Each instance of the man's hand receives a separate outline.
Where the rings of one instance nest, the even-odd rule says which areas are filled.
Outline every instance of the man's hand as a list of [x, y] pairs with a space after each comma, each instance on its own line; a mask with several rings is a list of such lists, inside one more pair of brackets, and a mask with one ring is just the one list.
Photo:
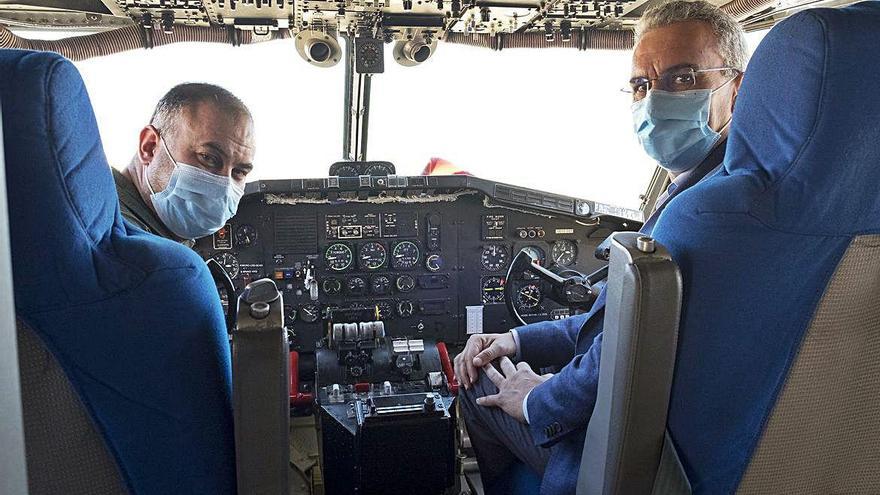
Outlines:
[[520, 362], [515, 366], [508, 357], [503, 357], [500, 361], [501, 373], [490, 364], [486, 365], [483, 369], [487, 375], [499, 389], [498, 394], [477, 398], [477, 404], [488, 407], [499, 407], [507, 414], [525, 424], [523, 412], [523, 401], [528, 393], [534, 388], [550, 378], [553, 374], [537, 375], [526, 362]]
[[455, 373], [460, 383], [467, 389], [478, 379], [479, 369], [496, 359], [505, 356], [512, 356], [516, 354], [516, 345], [512, 333], [508, 332], [503, 334], [477, 334], [470, 337], [461, 353], [456, 356], [454, 362]]

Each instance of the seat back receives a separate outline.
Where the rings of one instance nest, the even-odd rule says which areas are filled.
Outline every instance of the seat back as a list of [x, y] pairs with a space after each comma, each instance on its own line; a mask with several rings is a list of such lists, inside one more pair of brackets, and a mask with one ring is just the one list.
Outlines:
[[[15, 308], [22, 344], [20, 359], [30, 493], [77, 493], [83, 484], [93, 483], [91, 493], [235, 493], [235, 470], [231, 405], [231, 365], [222, 310], [206, 266], [194, 252], [176, 243], [150, 235], [123, 223], [110, 170], [105, 158], [86, 89], [74, 65], [56, 54], [0, 49], [0, 93], [9, 209]], [[60, 454], [71, 459], [56, 465]]]
[[822, 298], [803, 340], [739, 488], [739, 493], [771, 493], [792, 492], [802, 494], [853, 493], [880, 493], [880, 396], [880, 283], [880, 235], [857, 236], [849, 245]]
[[797, 14], [775, 26], [753, 54], [735, 110], [723, 170], [674, 198], [659, 219], [653, 235], [670, 250], [682, 271], [685, 284], [678, 353], [669, 414], [670, 434], [695, 493], [880, 493], [880, 424], [880, 359], [880, 236], [880, 129], [877, 125], [880, 103], [864, 86], [880, 77], [880, 1], [871, 1], [840, 9], [812, 9]]

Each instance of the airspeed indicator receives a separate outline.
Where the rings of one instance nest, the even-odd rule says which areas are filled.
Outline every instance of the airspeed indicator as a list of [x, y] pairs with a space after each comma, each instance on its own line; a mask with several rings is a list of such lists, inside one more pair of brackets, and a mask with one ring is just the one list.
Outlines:
[[336, 243], [329, 246], [325, 252], [324, 259], [329, 269], [337, 272], [346, 270], [352, 265], [354, 257], [352, 250], [348, 245], [341, 243]]

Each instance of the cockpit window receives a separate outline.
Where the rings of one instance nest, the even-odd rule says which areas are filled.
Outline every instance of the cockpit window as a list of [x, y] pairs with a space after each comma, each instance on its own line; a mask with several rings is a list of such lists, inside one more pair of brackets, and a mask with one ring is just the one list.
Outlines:
[[373, 153], [386, 156], [404, 170], [417, 170], [424, 165], [424, 153], [443, 158], [476, 176], [637, 209], [654, 169], [653, 163], [641, 150], [632, 132], [631, 97], [617, 91], [621, 80], [627, 80], [630, 68], [630, 52], [558, 50], [506, 50], [500, 53], [461, 45], [441, 46], [429, 62], [414, 68], [390, 66], [388, 77], [373, 81], [370, 146]]
[[[433, 157], [441, 158], [474, 175], [551, 192], [592, 199], [624, 207], [637, 208], [655, 165], [642, 151], [632, 132], [631, 97], [618, 90], [630, 77], [630, 52], [511, 49], [500, 52], [479, 48], [441, 43], [432, 59], [418, 67], [403, 67], [388, 61], [385, 74], [373, 76], [368, 159], [395, 162], [399, 174], [418, 175]], [[156, 102], [171, 87], [185, 81], [211, 82], [229, 89], [250, 107], [255, 119], [257, 149], [253, 169], [246, 180], [326, 176], [331, 163], [342, 159], [344, 65], [321, 69], [306, 64], [297, 56], [292, 40], [237, 47], [206, 44], [182, 44], [148, 50], [139, 50], [77, 63], [89, 90], [108, 158], [113, 167], [124, 168], [134, 155], [139, 130], [146, 124]], [[764, 32], [747, 36], [754, 49]]]

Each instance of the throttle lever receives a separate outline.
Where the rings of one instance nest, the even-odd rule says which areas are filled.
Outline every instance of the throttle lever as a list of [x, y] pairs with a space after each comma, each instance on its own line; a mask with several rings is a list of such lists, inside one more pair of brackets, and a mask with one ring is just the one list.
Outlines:
[[304, 287], [309, 293], [311, 301], [317, 301], [319, 296], [318, 287], [318, 283], [316, 278], [313, 272], [314, 267], [309, 264], [306, 266], [304, 276]]

